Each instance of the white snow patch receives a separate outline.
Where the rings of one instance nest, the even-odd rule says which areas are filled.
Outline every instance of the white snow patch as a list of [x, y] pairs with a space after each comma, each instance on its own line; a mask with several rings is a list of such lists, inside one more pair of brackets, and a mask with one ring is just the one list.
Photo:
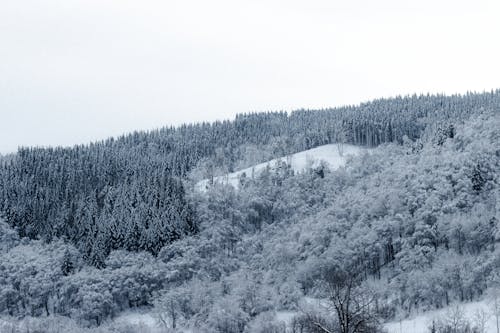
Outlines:
[[496, 321], [491, 309], [486, 301], [480, 301], [478, 302], [464, 303], [453, 305], [449, 307], [433, 311], [426, 312], [411, 318], [406, 319], [399, 321], [389, 322], [384, 325], [388, 332], [389, 333], [429, 333], [430, 329], [429, 328], [433, 320], [445, 319], [451, 311], [453, 311], [454, 307], [458, 306], [464, 317], [466, 319], [473, 325], [475, 324], [475, 316], [477, 312], [482, 310], [488, 317], [485, 328], [485, 333], [497, 333], [496, 325]]
[[[166, 332], [166, 328], [162, 326], [152, 312], [144, 311], [134, 311], [133, 310], [124, 312], [117, 317], [112, 321], [115, 323], [122, 324], [126, 324], [133, 325], [137, 327], [143, 328], [144, 332], [151, 333], [161, 333]], [[186, 328], [178, 327], [175, 332], [186, 333], [192, 333], [192, 330]]]
[[151, 314], [153, 313], [143, 312], [128, 311], [121, 314], [113, 320], [115, 323], [126, 324], [147, 328], [151, 333], [158, 333], [163, 332], [162, 328], [160, 327], [156, 318]]
[[[287, 156], [275, 159], [241, 170], [225, 175], [213, 178], [215, 183], [229, 184], [238, 189], [239, 183], [239, 179], [243, 173], [247, 177], [252, 178], [257, 176], [268, 166], [272, 167], [276, 165], [278, 161], [288, 163], [294, 171], [299, 173], [304, 171], [309, 167], [314, 167], [319, 165], [320, 161], [326, 162], [331, 170], [335, 170], [345, 165], [347, 159], [351, 156], [359, 155], [364, 152], [368, 152], [369, 149], [358, 146], [344, 144], [341, 155], [337, 144], [328, 144]], [[209, 186], [209, 179], [204, 179], [195, 185], [196, 190], [203, 192], [207, 190]]]
[[288, 326], [291, 324], [294, 317], [297, 316], [298, 313], [294, 311], [278, 311], [276, 314], [275, 319], [276, 317], [276, 321], [281, 322]]

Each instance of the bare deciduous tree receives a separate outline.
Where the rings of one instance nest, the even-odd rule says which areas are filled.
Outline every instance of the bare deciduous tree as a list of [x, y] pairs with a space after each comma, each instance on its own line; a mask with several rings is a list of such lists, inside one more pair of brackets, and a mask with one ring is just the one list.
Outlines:
[[353, 333], [378, 332], [379, 324], [375, 309], [376, 295], [367, 288], [363, 287], [360, 274], [356, 274], [353, 269], [341, 269], [337, 268], [328, 270], [324, 272], [323, 277], [327, 290], [328, 296], [328, 303], [332, 311], [336, 314], [336, 318], [338, 322], [338, 331], [342, 333]]

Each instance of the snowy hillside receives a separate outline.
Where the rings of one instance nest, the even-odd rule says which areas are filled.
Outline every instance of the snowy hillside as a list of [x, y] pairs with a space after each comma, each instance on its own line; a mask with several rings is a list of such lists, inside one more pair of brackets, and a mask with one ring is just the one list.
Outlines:
[[[12, 161], [0, 167], [0, 332], [123, 333], [127, 332], [238, 333], [290, 332], [381, 333], [498, 333], [497, 320], [500, 316], [500, 155], [498, 151], [500, 135], [500, 89], [494, 96], [443, 98], [390, 99], [339, 112], [267, 113], [239, 117], [234, 121], [161, 130], [72, 148], [22, 148]], [[325, 145], [305, 151], [306, 147], [334, 141], [338, 123], [350, 146]], [[471, 302], [436, 310], [465, 300]]]
[[[344, 144], [342, 148], [342, 155], [339, 151], [339, 147], [335, 144], [328, 144], [287, 156], [275, 159], [244, 169], [222, 176], [215, 177], [213, 182], [218, 183], [230, 184], [235, 187], [238, 187], [240, 177], [244, 174], [248, 177], [255, 177], [268, 166], [273, 167], [279, 162], [285, 162], [290, 165], [294, 171], [299, 173], [304, 171], [307, 167], [319, 165], [320, 161], [325, 161], [331, 170], [335, 170], [342, 166], [344, 166], [349, 156], [355, 156], [368, 151], [368, 149], [357, 146]], [[206, 179], [196, 183], [196, 189], [200, 191], [205, 191], [208, 187], [210, 180]]]

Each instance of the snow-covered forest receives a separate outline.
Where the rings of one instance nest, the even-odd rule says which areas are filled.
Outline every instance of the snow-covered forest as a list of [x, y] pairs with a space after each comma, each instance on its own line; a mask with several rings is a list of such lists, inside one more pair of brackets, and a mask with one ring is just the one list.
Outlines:
[[[419, 95], [376, 100], [361, 105], [321, 110], [243, 114], [230, 121], [186, 125], [147, 132], [137, 132], [99, 142], [67, 148], [25, 147], [13, 155], [0, 157], [0, 332], [156, 332], [353, 333], [384, 332], [387, 322], [397, 323], [423, 312], [449, 308], [456, 304], [484, 301], [487, 321], [500, 316], [500, 90], [460, 95]], [[427, 332], [484, 333], [488, 330], [476, 316], [461, 316], [451, 312], [425, 327]], [[333, 167], [319, 161], [294, 166], [291, 159], [307, 150], [323, 149], [329, 144], [343, 160]], [[115, 320], [125, 313], [147, 313], [153, 322], [148, 324]], [[259, 164], [259, 172], [249, 174]]]

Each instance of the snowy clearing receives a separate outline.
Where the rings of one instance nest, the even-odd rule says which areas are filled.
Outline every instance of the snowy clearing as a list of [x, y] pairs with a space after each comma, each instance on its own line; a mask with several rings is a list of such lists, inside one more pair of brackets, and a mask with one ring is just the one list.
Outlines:
[[[345, 165], [347, 159], [351, 156], [356, 156], [369, 151], [369, 149], [358, 146], [344, 144], [342, 150], [342, 154], [339, 153], [339, 147], [335, 144], [328, 144], [294, 154], [258, 164], [254, 166], [244, 169], [222, 176], [215, 177], [213, 182], [218, 183], [229, 184], [237, 188], [239, 185], [239, 179], [243, 173], [248, 177], [252, 178], [256, 176], [268, 166], [272, 167], [279, 161], [288, 163], [294, 171], [299, 173], [304, 171], [309, 167], [313, 167], [318, 166], [321, 161], [326, 162], [331, 170], [335, 170]], [[209, 185], [209, 180], [205, 179], [194, 185], [198, 191], [205, 191]]]

